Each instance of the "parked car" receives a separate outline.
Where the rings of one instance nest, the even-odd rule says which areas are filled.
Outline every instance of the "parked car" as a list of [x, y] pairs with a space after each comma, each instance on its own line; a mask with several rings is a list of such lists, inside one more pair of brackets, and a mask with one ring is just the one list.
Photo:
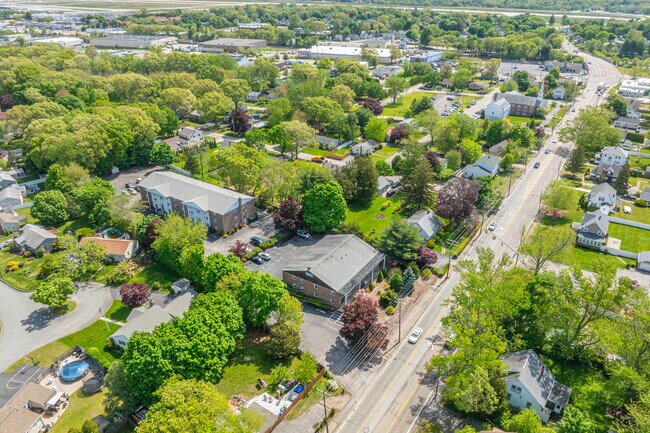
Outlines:
[[262, 238], [257, 236], [255, 236], [251, 238], [250, 243], [254, 246], [258, 246], [266, 241]]
[[539, 168], [540, 164], [539, 160], [538, 162], [535, 163], [533, 167], [536, 169]]
[[494, 231], [496, 229], [497, 225], [497, 221], [492, 221], [488, 227], [489, 232], [490, 231]]
[[386, 197], [389, 198], [393, 196], [399, 192], [401, 190], [398, 188], [394, 189], [389, 190], [386, 194]]
[[545, 154], [549, 154], [550, 153], [550, 149], [546, 148], [548, 149], [545, 149]]
[[250, 260], [254, 263], [260, 265], [264, 262], [259, 256], [255, 256]]
[[298, 236], [306, 239], [310, 239], [311, 238], [311, 234], [305, 230], [301, 229], [298, 229], [296, 233]]
[[138, 184], [144, 179], [140, 178], [137, 178], [136, 180], [136, 184]]
[[409, 336], [408, 341], [409, 343], [414, 344], [417, 342], [420, 337], [422, 333], [422, 329], [418, 327], [416, 327]]
[[271, 255], [269, 253], [263, 252], [257, 255], [265, 261], [267, 261], [271, 260]]
[[131, 183], [126, 183], [125, 186], [126, 190], [127, 189], [135, 188], [135, 185]]

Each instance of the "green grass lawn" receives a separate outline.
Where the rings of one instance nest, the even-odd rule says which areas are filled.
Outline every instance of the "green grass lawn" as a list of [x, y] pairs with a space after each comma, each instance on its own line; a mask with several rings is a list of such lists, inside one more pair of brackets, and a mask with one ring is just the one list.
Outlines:
[[53, 433], [67, 433], [71, 428], [79, 427], [87, 420], [99, 415], [104, 414], [104, 409], [103, 402], [106, 395], [101, 392], [88, 396], [83, 393], [81, 388], [74, 393], [70, 397], [69, 407], [65, 411], [61, 417], [54, 425], [51, 431]]
[[328, 152], [325, 150], [319, 148], [313, 147], [305, 147], [300, 150], [300, 152], [305, 153], [310, 155], [326, 157]]
[[151, 286], [155, 282], [162, 284], [162, 292], [171, 292], [171, 286], [179, 277], [174, 271], [164, 265], [155, 262], [143, 268], [134, 275], [129, 282], [134, 283], [145, 283]]
[[463, 106], [459, 107], [462, 109], [467, 108], [474, 101], [481, 99], [481, 96], [475, 96], [461, 95], [458, 99], [458, 100]]
[[621, 250], [628, 251], [635, 253], [648, 250], [650, 247], [650, 231], [610, 222], [608, 232], [610, 237], [616, 238], [621, 240]]
[[399, 152], [399, 148], [390, 146], [384, 146], [380, 149], [378, 149], [371, 155], [374, 156], [378, 157], [381, 159], [386, 159]]
[[268, 382], [271, 371], [275, 366], [282, 363], [294, 369], [297, 359], [282, 362], [269, 355], [265, 348], [265, 342], [255, 337], [250, 336], [245, 338], [242, 342], [239, 342], [235, 351], [231, 356], [227, 366], [224, 369], [223, 376], [217, 384], [218, 391], [224, 394], [229, 398], [234, 395], [239, 395], [245, 397], [252, 397], [261, 393], [257, 386], [257, 381], [260, 378]]
[[101, 358], [99, 361], [106, 365], [110, 365], [113, 361], [121, 356], [120, 354], [115, 352], [106, 350], [106, 344], [107, 340], [120, 326], [100, 320], [99, 320], [80, 331], [47, 344], [34, 351], [29, 354], [30, 358], [24, 357], [12, 365], [6, 372], [12, 372], [18, 367], [23, 364], [29, 364], [33, 361], [46, 368], [54, 361], [54, 359], [73, 347], [75, 345], [79, 345], [85, 349], [95, 347], [99, 349]]
[[387, 116], [392, 116], [403, 117], [405, 112], [410, 109], [411, 103], [416, 99], [420, 99], [423, 97], [436, 97], [440, 93], [419, 91], [417, 92], [413, 92], [401, 98], [398, 98], [395, 103], [390, 103], [385, 106], [382, 115]]
[[526, 123], [530, 122], [530, 117], [516, 116], [511, 115], [506, 118], [513, 124], [519, 124]]
[[598, 260], [603, 260], [615, 267], [623, 269], [630, 265], [632, 265], [636, 262], [633, 260], [614, 256], [601, 252], [580, 247], [575, 246], [570, 248], [567, 253], [554, 257], [554, 261], [570, 266], [574, 264], [587, 271], [596, 271], [595, 262]]
[[[17, 289], [29, 291], [36, 290], [42, 281], [38, 277], [38, 270], [43, 258], [33, 258], [35, 257], [26, 258], [12, 253], [6, 250], [0, 252], [0, 275], [2, 279]], [[7, 263], [11, 261], [15, 261], [24, 265], [18, 270], [4, 273]]]
[[113, 320], [121, 322], [125, 322], [132, 309], [122, 304], [121, 300], [114, 300], [110, 308], [105, 314], [106, 317]]
[[[353, 223], [357, 224], [361, 227], [361, 231], [366, 235], [373, 236], [379, 235], [391, 220], [406, 217], [399, 212], [400, 204], [399, 194], [398, 194], [389, 199], [384, 197], [378, 197], [368, 204], [356, 204], [354, 203], [349, 205], [345, 223]], [[386, 203], [391, 203], [388, 207], [382, 210], [382, 206]], [[380, 215], [384, 218], [375, 218]]]
[[630, 168], [633, 169], [635, 168], [640, 170], [644, 173], [646, 169], [650, 164], [650, 158], [646, 158], [638, 156], [634, 157], [634, 156], [630, 158]]
[[620, 211], [610, 214], [610, 216], [642, 223], [650, 224], [650, 208], [646, 207], [641, 207], [634, 205], [629, 205], [632, 212], [629, 214], [625, 214], [622, 210], [622, 206]]
[[28, 221], [26, 222], [31, 224], [36, 222], [37, 220], [33, 217], [31, 215], [31, 207], [26, 207], [28, 208], [24, 208], [16, 210], [17, 215], [25, 216], [27, 220]]

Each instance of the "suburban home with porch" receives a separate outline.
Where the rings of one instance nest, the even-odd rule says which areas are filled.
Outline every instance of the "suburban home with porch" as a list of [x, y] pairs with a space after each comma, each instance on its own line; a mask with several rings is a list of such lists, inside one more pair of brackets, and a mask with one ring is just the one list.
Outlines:
[[407, 219], [407, 223], [416, 227], [419, 231], [424, 241], [427, 241], [436, 235], [442, 226], [442, 224], [440, 220], [434, 212], [430, 210], [421, 210], [416, 212], [410, 217]]
[[100, 237], [82, 237], [79, 242], [82, 244], [92, 243], [103, 248], [108, 258], [117, 263], [123, 261], [123, 260], [132, 258], [138, 250], [138, 245], [137, 241], [130, 239], [111, 239]]
[[595, 154], [594, 163], [597, 164], [605, 164], [615, 166], [622, 166], [628, 161], [629, 153], [620, 146], [606, 146], [599, 152]]
[[299, 255], [294, 262], [283, 268], [282, 279], [292, 290], [301, 292], [305, 296], [319, 300], [333, 309], [337, 309], [353, 300], [356, 293], [366, 288], [371, 282], [375, 281], [380, 272], [385, 269], [386, 261], [385, 255], [354, 235], [346, 234], [342, 235], [328, 235], [313, 245], [304, 247], [304, 252]]
[[486, 155], [479, 158], [474, 164], [469, 164], [463, 168], [462, 173], [463, 177], [470, 179], [476, 179], [487, 176], [494, 177], [498, 172], [501, 160], [499, 157], [492, 155]]
[[198, 129], [191, 127], [183, 127], [178, 133], [178, 135], [164, 140], [165, 143], [169, 144], [173, 151], [177, 153], [188, 148], [193, 147], [198, 145], [204, 141], [204, 132]]
[[255, 198], [247, 195], [175, 173], [164, 171], [157, 171], [150, 174], [138, 185], [142, 198], [149, 206], [151, 210], [161, 215], [173, 212], [190, 219], [195, 222], [204, 224], [208, 229], [218, 233], [227, 233], [233, 229], [249, 223], [256, 219]]
[[604, 182], [611, 183], [615, 181], [619, 174], [621, 170], [622, 166], [613, 165], [602, 163], [593, 169], [592, 168], [591, 177], [593, 181], [600, 182]]
[[599, 209], [597, 210], [586, 213], [581, 224], [574, 223], [577, 229], [577, 244], [589, 248], [601, 250], [605, 250], [608, 234], [609, 220], [608, 216]]
[[26, 224], [22, 229], [20, 235], [13, 239], [14, 245], [15, 248], [20, 251], [28, 251], [35, 254], [40, 248], [47, 252], [51, 252], [53, 242], [59, 237], [40, 226], [32, 224]]
[[616, 191], [613, 187], [606, 183], [602, 183], [594, 186], [589, 194], [588, 199], [588, 207], [602, 208], [604, 206], [608, 206], [611, 210], [615, 205], [617, 196]]
[[556, 381], [554, 375], [533, 350], [523, 350], [502, 356], [501, 361], [506, 365], [508, 372], [505, 378], [506, 386], [506, 399], [511, 406], [523, 410], [529, 408], [535, 411], [543, 422], [548, 422], [552, 414], [559, 416], [568, 404], [572, 392], [571, 388]]

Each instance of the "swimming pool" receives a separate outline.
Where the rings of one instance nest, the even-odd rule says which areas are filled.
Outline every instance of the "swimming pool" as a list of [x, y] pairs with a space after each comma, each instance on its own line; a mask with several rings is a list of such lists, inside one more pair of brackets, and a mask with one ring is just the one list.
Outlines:
[[90, 367], [87, 361], [80, 360], [78, 361], [74, 361], [63, 366], [60, 371], [60, 376], [61, 380], [68, 382], [72, 382], [77, 380], [81, 378], [87, 374]]

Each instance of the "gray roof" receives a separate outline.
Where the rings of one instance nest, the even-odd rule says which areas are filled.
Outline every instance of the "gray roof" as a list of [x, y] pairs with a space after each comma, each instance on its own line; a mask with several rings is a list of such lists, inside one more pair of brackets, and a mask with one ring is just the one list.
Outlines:
[[548, 399], [562, 406], [566, 406], [571, 393], [571, 389], [557, 382], [551, 371], [546, 367], [542, 361], [533, 350], [525, 350], [504, 355], [501, 359], [508, 369], [508, 374], [505, 379], [518, 379], [525, 387], [542, 408], [544, 408]]
[[145, 332], [152, 332], [154, 328], [162, 323], [170, 322], [173, 317], [169, 312], [157, 305], [153, 305], [141, 314], [131, 319], [123, 326], [114, 333], [111, 337], [123, 336], [130, 339], [134, 332], [138, 331]]
[[379, 176], [378, 179], [378, 190], [380, 191], [391, 186], [388, 180], [385, 176]]
[[197, 293], [192, 290], [186, 290], [177, 296], [166, 305], [164, 309], [166, 311], [173, 317], [181, 317], [189, 308], [192, 301], [197, 297]]
[[309, 272], [328, 286], [339, 293], [346, 294], [364, 278], [368, 272], [384, 259], [384, 255], [365, 242], [354, 235], [346, 234], [342, 235], [328, 235], [312, 246], [304, 248], [304, 252], [283, 270], [290, 272]]
[[607, 215], [606, 215], [598, 209], [598, 210], [587, 212], [584, 217], [580, 229], [581, 233], [585, 232], [590, 233], [596, 235], [598, 231], [602, 232], [605, 236], [608, 233], [609, 219]]
[[319, 144], [330, 145], [338, 145], [339, 141], [339, 140], [332, 138], [320, 135], [316, 135], [314, 138]]
[[407, 222], [412, 225], [416, 226], [426, 233], [428, 237], [427, 240], [436, 235], [440, 229], [442, 224], [438, 217], [433, 211], [429, 210], [420, 210], [408, 218]]
[[223, 215], [237, 206], [239, 198], [245, 203], [255, 199], [253, 197], [220, 187], [172, 172], [158, 171], [150, 174], [140, 183], [140, 187], [158, 192], [165, 197], [172, 197], [184, 203], [191, 203], [206, 211], [211, 211]]
[[511, 107], [510, 103], [507, 99], [503, 98], [500, 98], [495, 101], [491, 101], [488, 105], [492, 105], [498, 107], [503, 111], [507, 112], [508, 113]]
[[8, 198], [22, 201], [22, 196], [21, 192], [19, 188], [8, 187], [1, 190], [0, 191], [0, 201], [1, 201]]
[[612, 177], [617, 177], [620, 172], [622, 167], [603, 163], [600, 163], [597, 167], [593, 169], [593, 174], [597, 176], [598, 176], [602, 173], [609, 172], [611, 172]]
[[624, 149], [619, 146], [604, 146], [600, 153], [602, 158], [603, 155], [618, 156], [622, 157], [626, 159], [628, 158], [628, 152]]
[[514, 91], [510, 92], [502, 93], [498, 95], [498, 99], [505, 99], [511, 104], [516, 104], [528, 106], [544, 106], [548, 105], [548, 101], [543, 99], [540, 101], [535, 97], [523, 95], [517, 92]]
[[[646, 201], [650, 201], [650, 187], [646, 186], [643, 190], [640, 197], [641, 199]], [[650, 166], [649, 167], [650, 169]]]
[[644, 251], [639, 253], [637, 259], [637, 263], [648, 262], [650, 262], [650, 251]]
[[39, 226], [31, 224], [26, 224], [22, 229], [22, 233], [14, 240], [17, 245], [26, 246], [34, 250], [35, 250], [42, 246], [43, 242], [48, 239], [55, 240], [58, 236]]
[[1, 172], [0, 170], [0, 181], [5, 180], [14, 183], [16, 183], [16, 180], [10, 175], [6, 172]]
[[607, 195], [612, 198], [612, 203], [615, 199], [616, 195], [616, 191], [613, 187], [606, 183], [602, 183], [597, 185], [596, 185], [592, 188], [590, 194], [589, 192], [589, 197], [601, 192]]

